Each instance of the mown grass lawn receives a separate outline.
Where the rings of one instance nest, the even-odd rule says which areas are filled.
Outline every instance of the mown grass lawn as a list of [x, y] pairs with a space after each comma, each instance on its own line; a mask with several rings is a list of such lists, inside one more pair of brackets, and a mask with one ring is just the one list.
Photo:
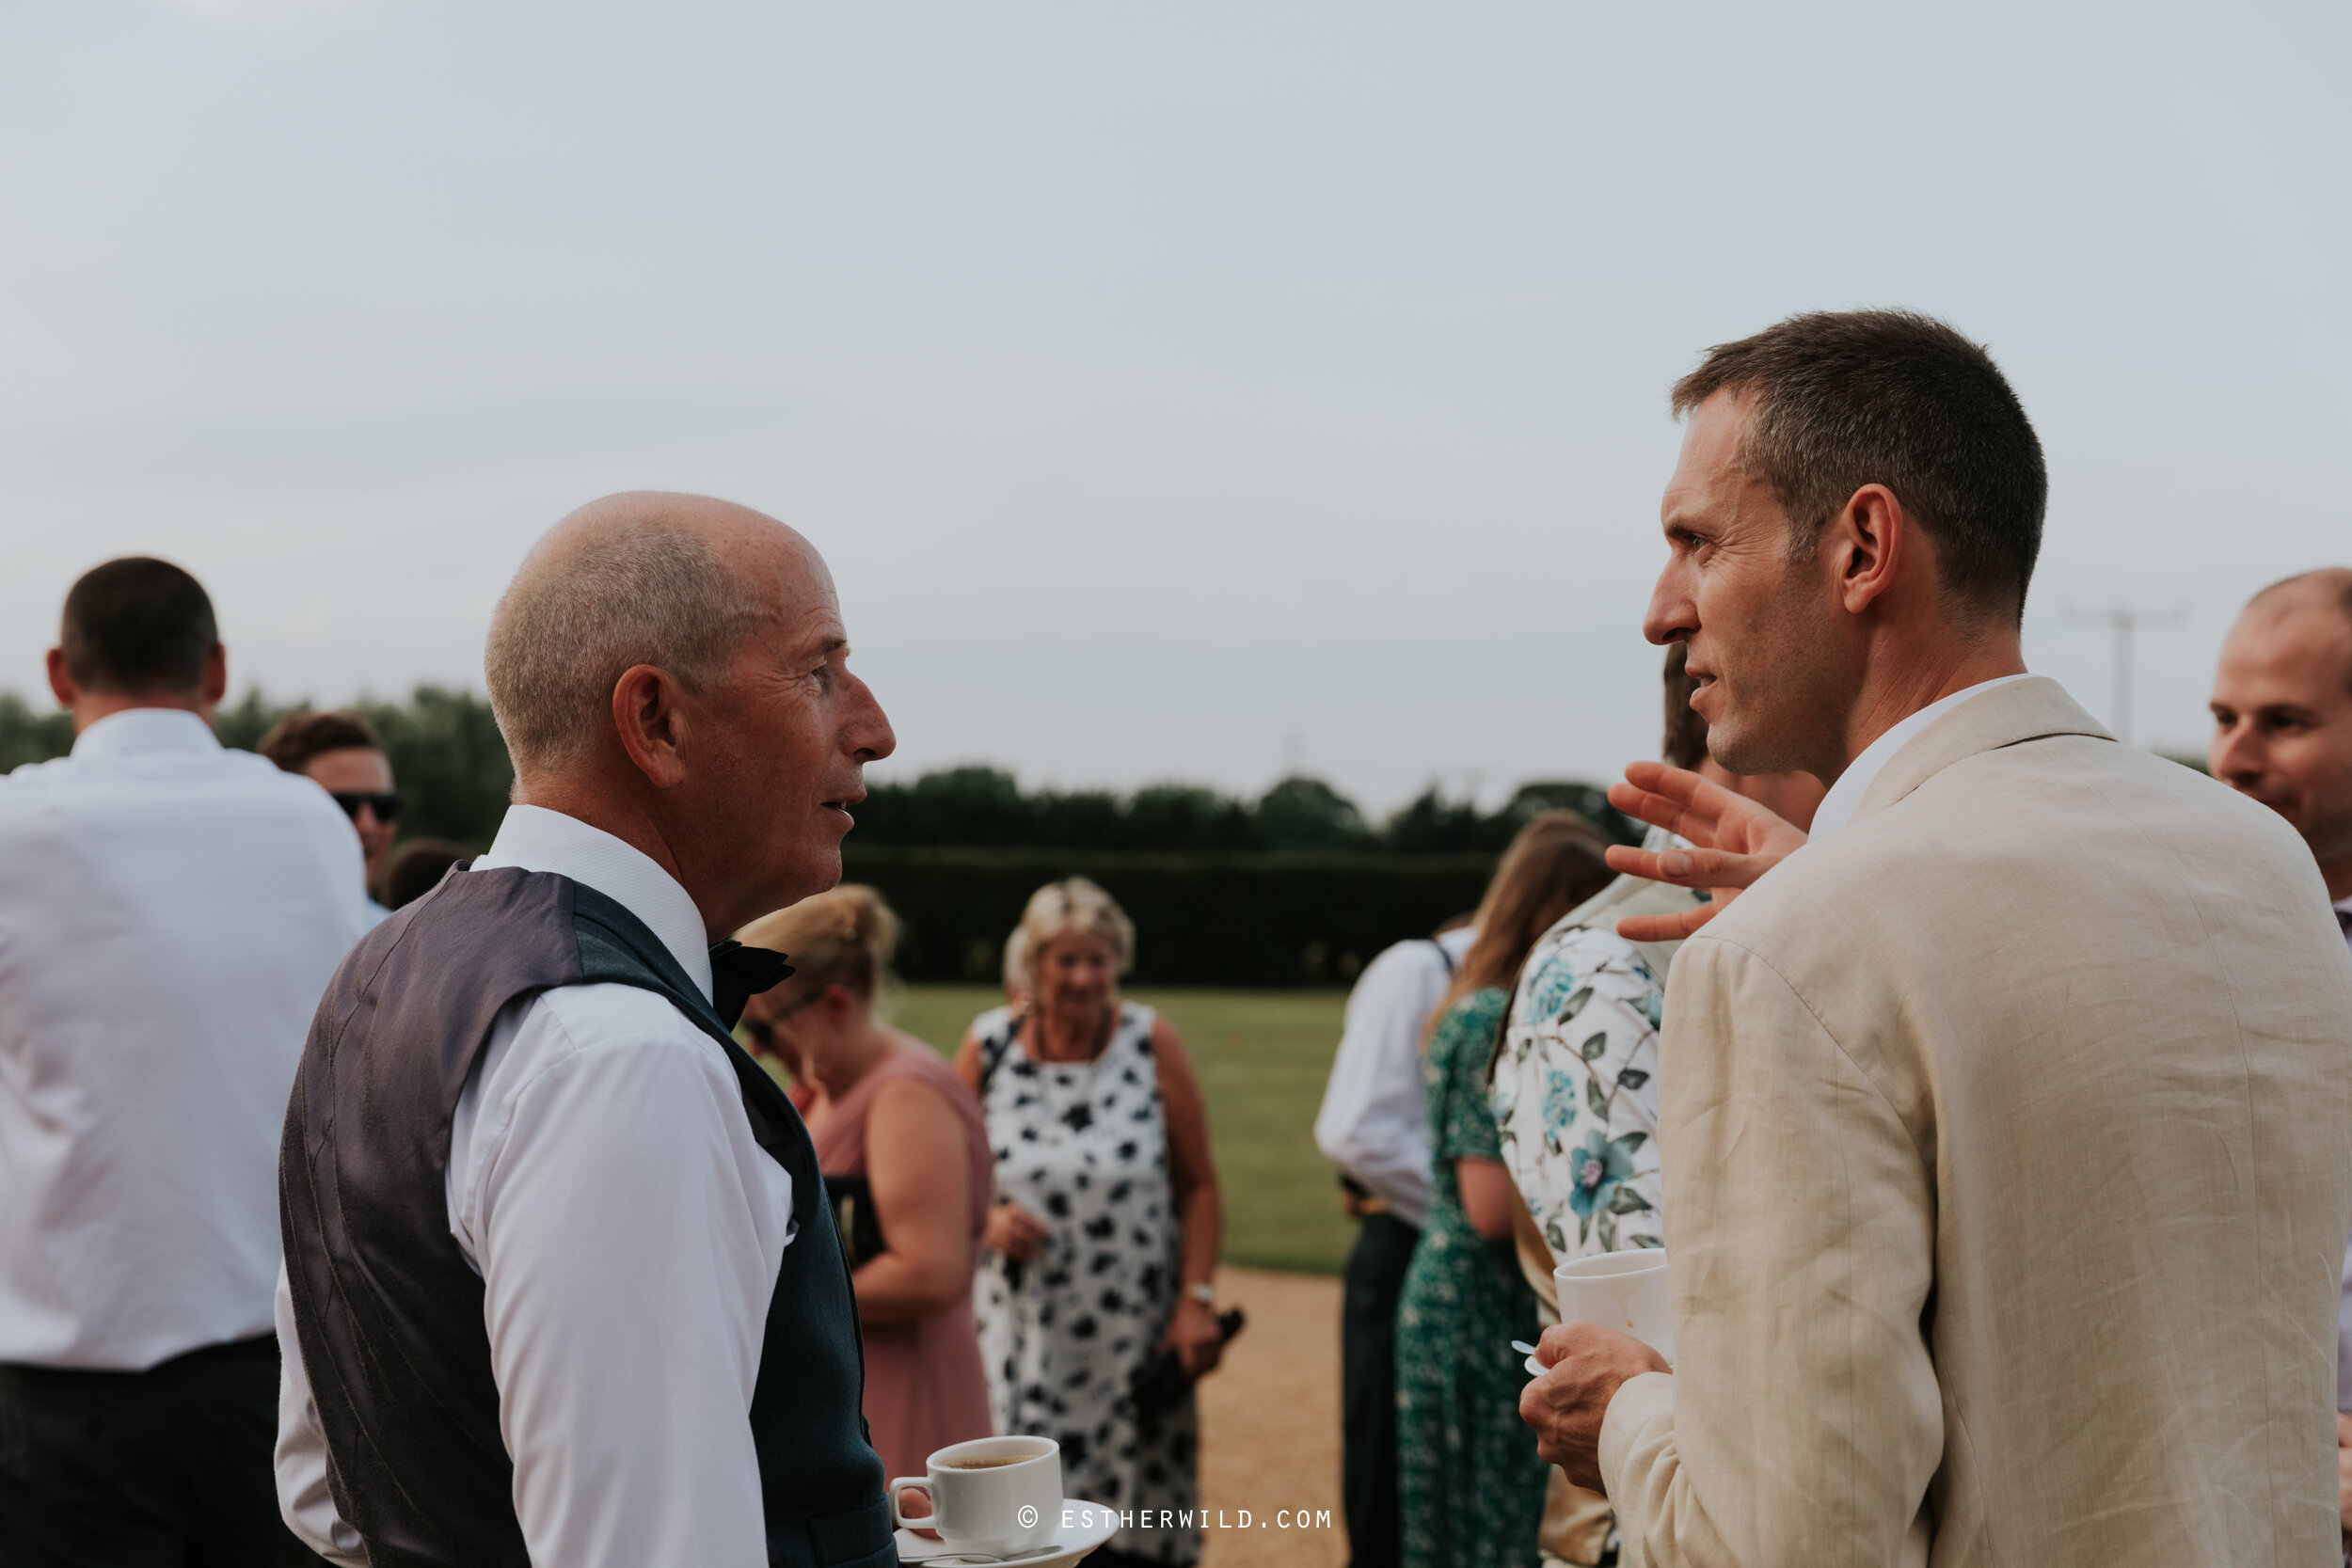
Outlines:
[[[1168, 1016], [1181, 1036], [1202, 1082], [1225, 1206], [1225, 1260], [1248, 1266], [1336, 1274], [1354, 1234], [1339, 1205], [1335, 1174], [1312, 1145], [1311, 1127], [1340, 1034], [1343, 990], [1138, 990], [1130, 995]], [[973, 1017], [1002, 1001], [995, 988], [929, 984], [903, 987], [891, 993], [884, 1009], [898, 1026], [950, 1055]]]

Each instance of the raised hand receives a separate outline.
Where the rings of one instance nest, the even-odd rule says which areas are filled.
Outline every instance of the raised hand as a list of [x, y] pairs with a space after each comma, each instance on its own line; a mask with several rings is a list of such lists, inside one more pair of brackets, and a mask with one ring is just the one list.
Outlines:
[[1016, 1261], [1025, 1262], [1035, 1259], [1041, 1252], [1052, 1235], [1045, 1225], [1019, 1204], [1009, 1199], [999, 1199], [988, 1210], [981, 1243], [985, 1247]]
[[1629, 764], [1625, 781], [1609, 787], [1610, 803], [1625, 814], [1677, 834], [1692, 847], [1655, 851], [1612, 846], [1606, 852], [1612, 869], [1672, 884], [1708, 891], [1713, 901], [1672, 915], [1630, 916], [1618, 922], [1618, 935], [1633, 942], [1669, 942], [1691, 935], [1776, 863], [1808, 841], [1805, 832], [1766, 808], [1693, 772], [1649, 760]]

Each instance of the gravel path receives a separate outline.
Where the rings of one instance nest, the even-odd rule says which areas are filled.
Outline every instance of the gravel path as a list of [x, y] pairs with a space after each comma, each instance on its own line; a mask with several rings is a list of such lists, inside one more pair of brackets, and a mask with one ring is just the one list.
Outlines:
[[1249, 1320], [1218, 1370], [1200, 1384], [1202, 1499], [1210, 1518], [1202, 1568], [1343, 1568], [1349, 1555], [1340, 1507], [1340, 1282], [1337, 1278], [1228, 1267], [1218, 1274], [1220, 1306], [1240, 1305]]

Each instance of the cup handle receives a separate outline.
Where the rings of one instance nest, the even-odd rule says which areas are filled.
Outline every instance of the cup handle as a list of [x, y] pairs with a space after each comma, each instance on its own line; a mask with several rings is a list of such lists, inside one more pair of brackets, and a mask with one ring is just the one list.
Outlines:
[[[913, 1529], [936, 1528], [936, 1500], [931, 1492], [928, 1476], [897, 1478], [889, 1482], [888, 1493], [891, 1516], [895, 1527]], [[933, 1513], [911, 1519], [901, 1514], [898, 1495], [903, 1487], [920, 1490], [933, 1504]]]

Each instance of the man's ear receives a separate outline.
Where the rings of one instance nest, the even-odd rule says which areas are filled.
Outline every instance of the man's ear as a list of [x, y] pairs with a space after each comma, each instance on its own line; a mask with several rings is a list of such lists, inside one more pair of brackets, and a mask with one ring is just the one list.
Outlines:
[[55, 699], [61, 707], [71, 710], [78, 700], [78, 689], [67, 667], [61, 648], [50, 648], [46, 655], [46, 672], [49, 686]]
[[207, 717], [225, 698], [228, 688], [228, 677], [225, 644], [215, 641], [208, 657], [198, 693]]
[[1823, 527], [1818, 549], [1834, 575], [1842, 610], [1859, 615], [1892, 590], [1915, 544], [1915, 524], [1892, 492], [1880, 483], [1864, 484]]
[[640, 664], [626, 670], [615, 683], [612, 696], [612, 716], [616, 735], [630, 762], [656, 788], [667, 790], [682, 783], [688, 774], [684, 754], [688, 726], [682, 689], [673, 676], [659, 667]]

